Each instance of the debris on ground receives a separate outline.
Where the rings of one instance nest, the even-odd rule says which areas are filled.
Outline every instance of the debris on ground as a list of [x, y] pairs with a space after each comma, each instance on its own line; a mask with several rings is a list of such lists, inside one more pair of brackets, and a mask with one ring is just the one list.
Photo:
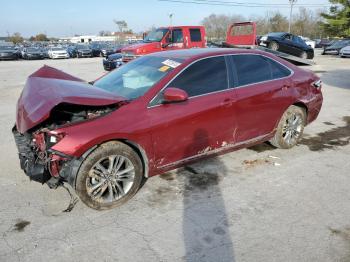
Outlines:
[[66, 189], [70, 196], [70, 202], [67, 208], [61, 212], [71, 212], [79, 200], [78, 198], [73, 196], [73, 195], [70, 191], [68, 187], [67, 187], [63, 184], [62, 183], [62, 187]]
[[246, 167], [247, 168], [252, 168], [259, 165], [267, 164], [271, 164], [271, 161], [267, 159], [255, 159], [253, 160], [244, 160], [243, 163]]
[[16, 224], [14, 226], [14, 231], [23, 232], [25, 227], [29, 225], [31, 222], [26, 220], [18, 219]]

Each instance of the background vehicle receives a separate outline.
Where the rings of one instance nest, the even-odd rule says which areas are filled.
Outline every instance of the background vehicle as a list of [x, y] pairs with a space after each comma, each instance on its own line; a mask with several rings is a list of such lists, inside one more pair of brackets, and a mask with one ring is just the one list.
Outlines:
[[38, 48], [28, 47], [29, 48], [24, 48], [22, 54], [22, 58], [25, 59], [44, 59], [44, 55], [42, 50]]
[[110, 71], [122, 65], [123, 64], [122, 59], [122, 55], [120, 53], [116, 53], [108, 56], [104, 59], [103, 60], [103, 66], [106, 71]]
[[92, 50], [93, 55], [94, 57], [98, 56], [102, 56], [101, 53], [101, 44], [99, 43], [92, 43], [91, 42], [90, 47]]
[[80, 44], [75, 46], [76, 57], [78, 58], [85, 57], [93, 57], [92, 50], [88, 45], [87, 45]]
[[323, 48], [329, 46], [335, 42], [336, 42], [336, 40], [326, 39], [319, 39], [321, 40], [317, 41], [315, 47], [318, 48]]
[[267, 47], [275, 51], [279, 51], [293, 55], [305, 59], [312, 59], [314, 56], [314, 49], [309, 46], [299, 37], [289, 33], [281, 32], [274, 33], [270, 33], [260, 38], [260, 45]]
[[311, 39], [307, 37], [299, 36], [306, 44], [314, 49], [316, 46], [316, 41], [312, 40]]
[[18, 51], [12, 46], [0, 46], [0, 60], [15, 60], [19, 58]]
[[67, 47], [67, 51], [69, 55], [69, 57], [74, 58], [77, 56], [76, 45], [70, 45]]
[[68, 54], [67, 50], [61, 47], [51, 47], [48, 51], [49, 58], [54, 59], [65, 58], [69, 58], [69, 54]]
[[332, 54], [338, 55], [340, 50], [348, 45], [350, 45], [350, 39], [343, 39], [345, 40], [340, 40], [335, 42], [331, 45], [326, 47], [324, 47], [324, 49], [321, 55]]
[[115, 53], [115, 48], [110, 44], [101, 44], [100, 47], [100, 55], [101, 57], [105, 57], [111, 54]]
[[144, 39], [142, 43], [134, 44], [126, 47], [121, 50], [123, 57], [123, 62], [127, 62], [137, 57], [141, 56], [155, 52], [180, 49], [197, 48], [202, 48], [206, 47], [205, 32], [205, 28], [202, 26], [175, 26], [171, 27], [161, 27], [154, 30], [148, 33]]
[[350, 57], [350, 45], [344, 47], [340, 50], [339, 55], [341, 57]]
[[[313, 72], [303, 70], [269, 53], [256, 50], [213, 48], [201, 48], [157, 53], [142, 57], [124, 65], [94, 82], [93, 86], [77, 78], [50, 67], [43, 67], [29, 77], [18, 101], [16, 126], [13, 131], [18, 148], [22, 169], [33, 179], [48, 183], [53, 189], [65, 181], [72, 185], [83, 202], [90, 207], [97, 209], [107, 209], [123, 204], [136, 193], [145, 177], [160, 174], [200, 158], [227, 152], [267, 141], [280, 148], [291, 148], [301, 139], [304, 126], [316, 119], [322, 106], [321, 82]], [[43, 98], [40, 104], [36, 103], [39, 96]]]

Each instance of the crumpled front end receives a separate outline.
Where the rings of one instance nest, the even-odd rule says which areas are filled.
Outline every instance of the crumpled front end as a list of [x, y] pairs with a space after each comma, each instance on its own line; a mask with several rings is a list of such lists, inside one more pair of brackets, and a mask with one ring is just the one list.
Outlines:
[[47, 129], [43, 131], [42, 130], [32, 133], [26, 133], [22, 134], [17, 131], [16, 127], [13, 127], [12, 131], [17, 146], [20, 163], [21, 168], [30, 179], [42, 183], [42, 184], [47, 183], [52, 188], [56, 188], [61, 182], [69, 182], [68, 175], [62, 172], [64, 166], [73, 160], [73, 157], [66, 155], [62, 155], [61, 153], [50, 150], [50, 147], [54, 145], [54, 143], [60, 139], [60, 135], [54, 135]]
[[77, 125], [85, 121], [92, 121], [97, 118], [102, 117], [115, 110], [125, 103], [125, 98], [119, 97], [101, 89], [92, 86], [75, 77], [53, 68], [45, 66], [29, 77], [18, 101], [17, 106], [16, 124], [12, 131], [14, 136], [18, 151], [21, 167], [24, 171], [32, 180], [47, 184], [53, 189], [63, 182], [69, 182], [72, 186], [74, 182], [71, 177], [75, 178], [75, 174], [72, 170], [80, 160], [74, 157], [56, 151], [51, 148], [69, 135], [58, 131], [60, 128], [73, 125]]

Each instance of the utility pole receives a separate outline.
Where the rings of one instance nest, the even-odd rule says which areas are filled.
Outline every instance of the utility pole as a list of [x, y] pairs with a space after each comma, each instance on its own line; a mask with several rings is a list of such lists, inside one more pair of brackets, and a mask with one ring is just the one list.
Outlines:
[[289, 0], [290, 6], [290, 10], [289, 23], [289, 27], [288, 31], [290, 34], [291, 30], [292, 16], [292, 12], [293, 6], [297, 0]]
[[170, 13], [168, 14], [170, 21], [170, 27], [172, 27], [172, 24], [173, 20], [172, 22], [174, 14], [175, 13]]

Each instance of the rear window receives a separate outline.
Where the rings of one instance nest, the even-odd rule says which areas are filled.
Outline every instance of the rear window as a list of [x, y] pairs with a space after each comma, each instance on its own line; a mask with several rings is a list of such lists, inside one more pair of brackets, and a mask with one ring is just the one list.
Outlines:
[[234, 64], [237, 76], [237, 86], [240, 86], [257, 83], [261, 82], [280, 78], [285, 77], [291, 74], [290, 70], [278, 63], [268, 58], [258, 55], [235, 55], [231, 57], [233, 58]]
[[202, 41], [201, 36], [201, 34], [200, 29], [191, 29], [189, 30], [190, 32], [190, 38], [191, 42], [200, 42]]

